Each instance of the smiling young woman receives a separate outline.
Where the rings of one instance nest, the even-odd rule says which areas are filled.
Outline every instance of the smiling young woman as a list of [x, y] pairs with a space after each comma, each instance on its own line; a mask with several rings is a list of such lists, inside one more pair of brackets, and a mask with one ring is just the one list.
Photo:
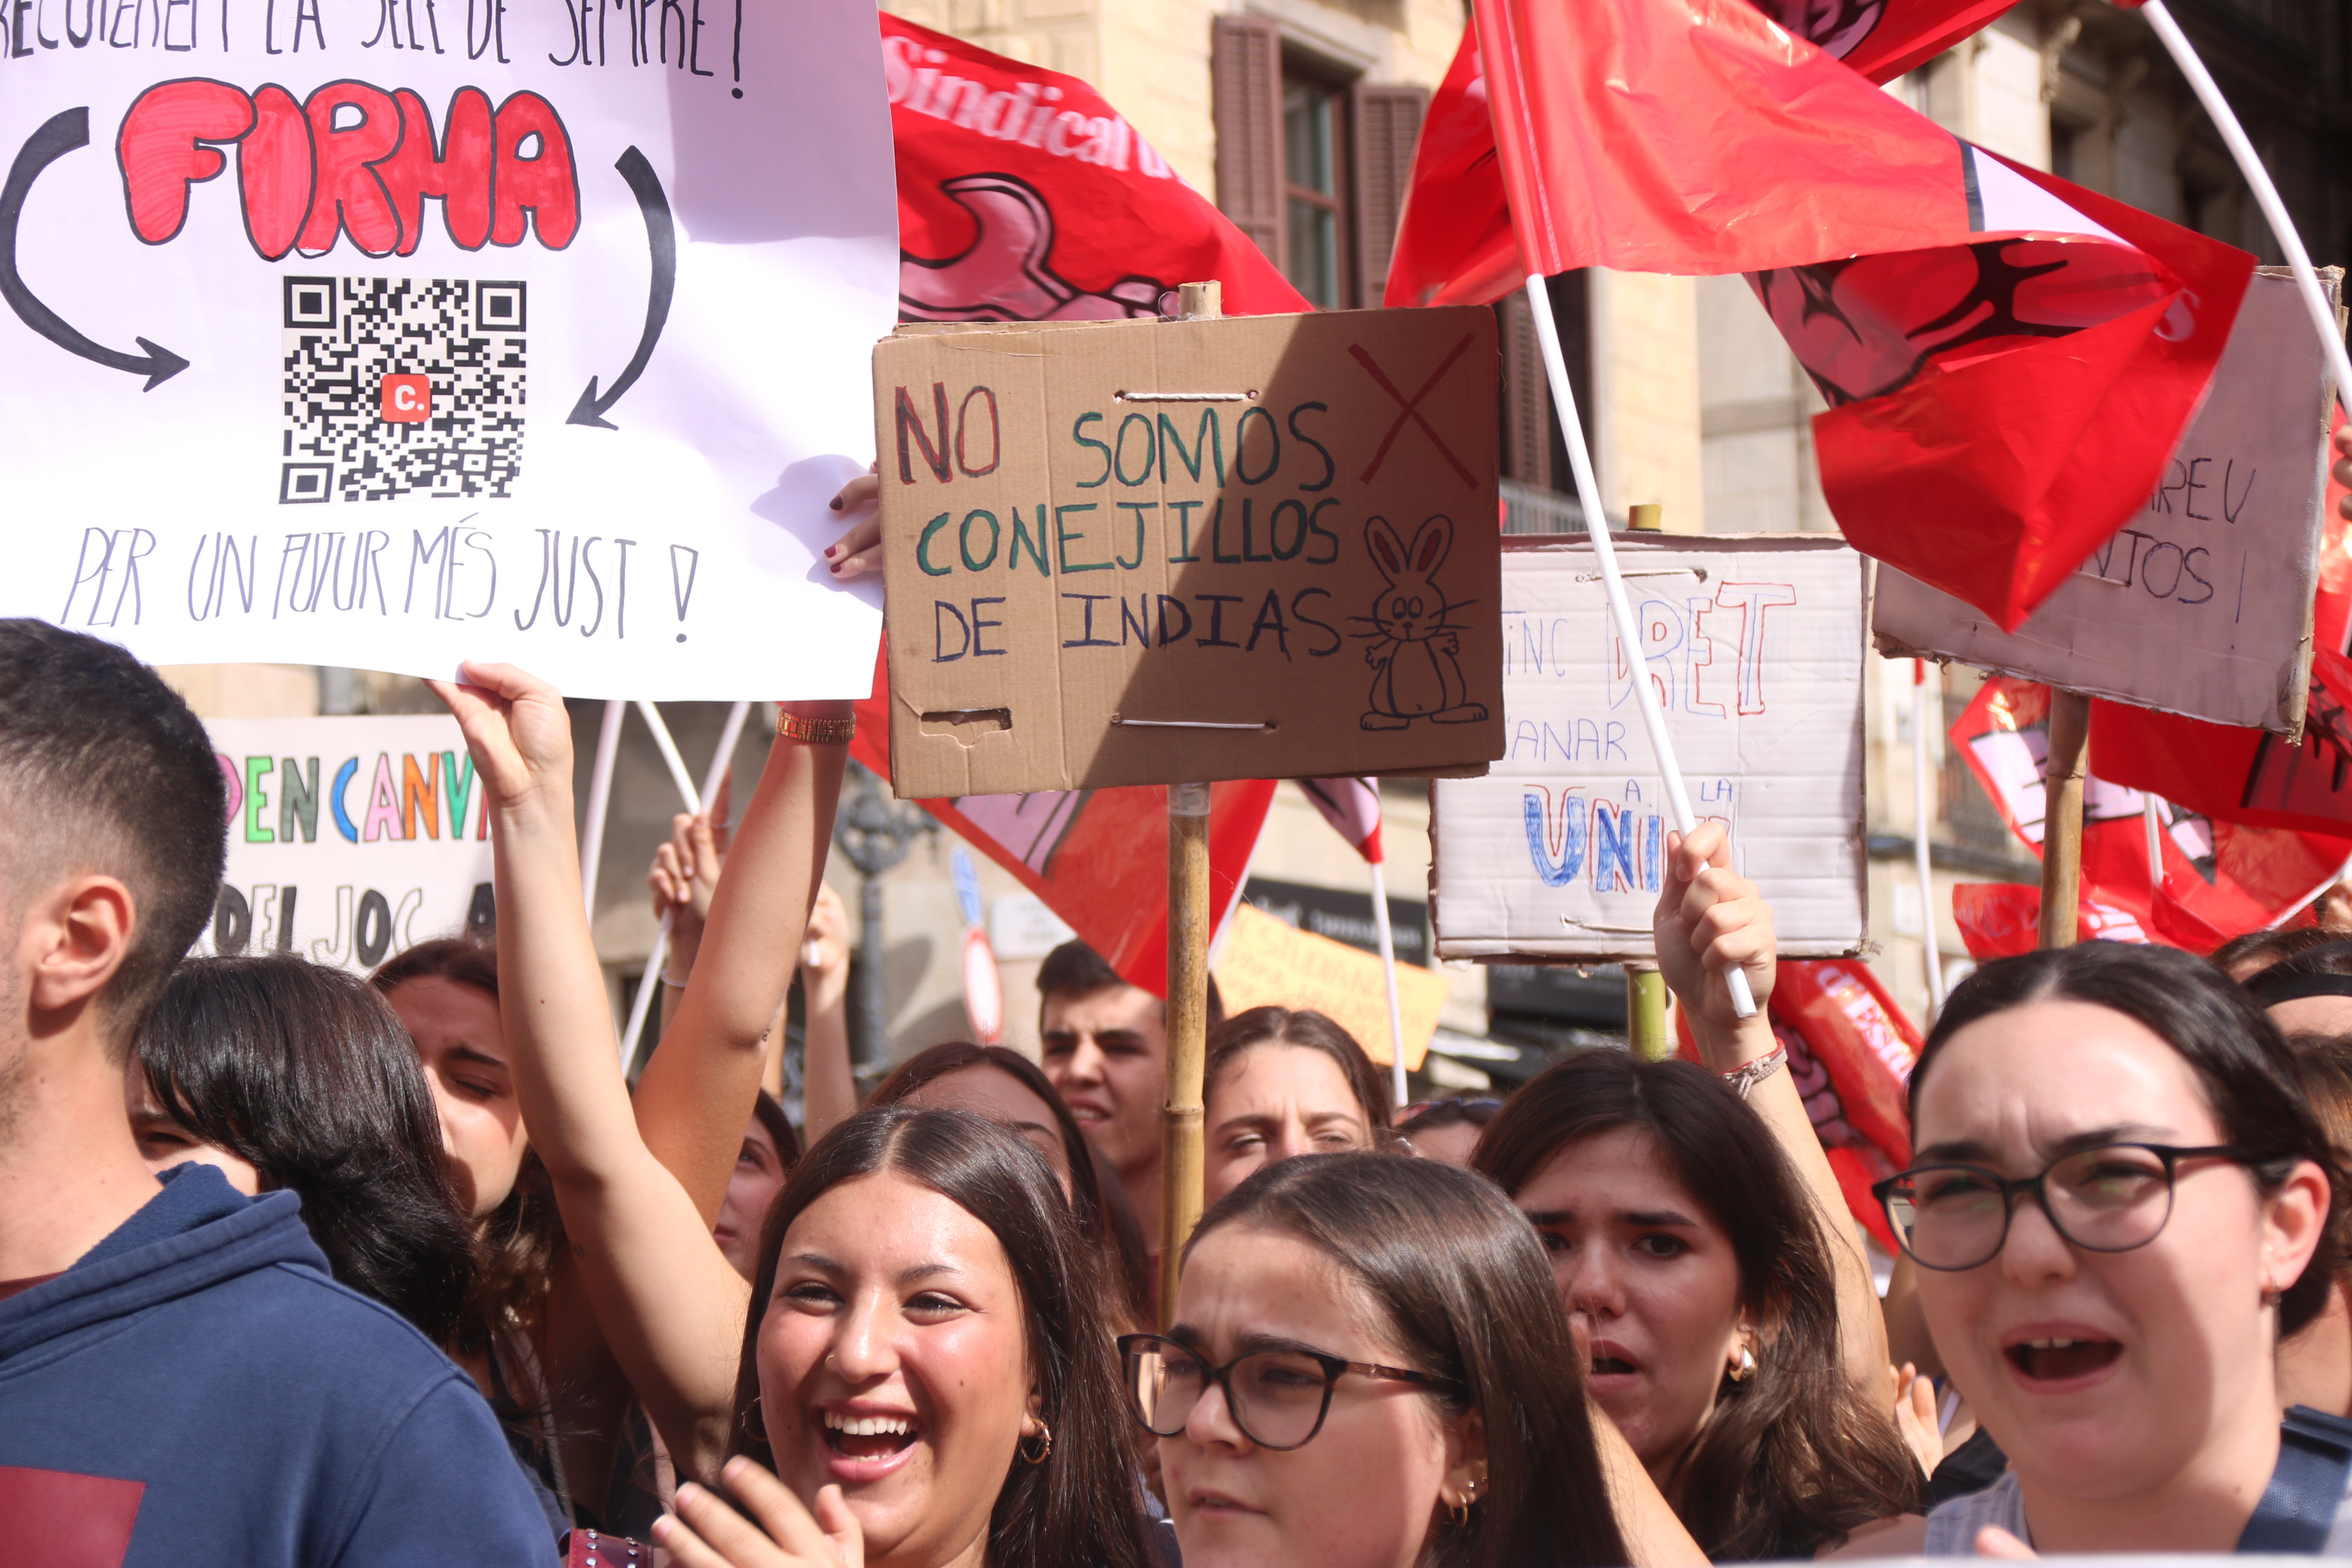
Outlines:
[[1160, 1438], [1161, 1474], [1187, 1568], [1563, 1568], [1628, 1561], [1575, 1359], [1540, 1251], [1524, 1221], [1487, 1182], [1444, 1163], [1355, 1152], [1278, 1163], [1262, 1170], [1205, 1215], [1187, 1250], [1175, 1324], [1168, 1333], [1122, 1341], [1134, 1417]]
[[1911, 1078], [1915, 1165], [1877, 1188], [1904, 1249], [1919, 1264], [1918, 1298], [1942, 1360], [2012, 1466], [1994, 1487], [1851, 1545], [1854, 1554], [1969, 1554], [1996, 1529], [2046, 1552], [2283, 1550], [2352, 1554], [2352, 1521], [2332, 1506], [2347, 1482], [2336, 1466], [2308, 1541], [2291, 1548], [2263, 1532], [2283, 1482], [2310, 1491], [2300, 1442], [2283, 1446], [2274, 1349], [2320, 1310], [2333, 1276], [2326, 1218], [2343, 1191], [2337, 1156], [2301, 1090], [2294, 1063], [2273, 1024], [2217, 969], [2177, 949], [2095, 942], [1989, 963], [1953, 992]]
[[757, 1527], [700, 1488], [681, 1488], [677, 1519], [656, 1534], [683, 1567], [776, 1561], [918, 1568], [1144, 1568], [1150, 1560], [1132, 1441], [1120, 1410], [1100, 1269], [1049, 1166], [1033, 1146], [992, 1117], [899, 1106], [867, 1110], [828, 1134], [795, 1173], [771, 1215], [739, 1363], [735, 1455], [722, 1479]]

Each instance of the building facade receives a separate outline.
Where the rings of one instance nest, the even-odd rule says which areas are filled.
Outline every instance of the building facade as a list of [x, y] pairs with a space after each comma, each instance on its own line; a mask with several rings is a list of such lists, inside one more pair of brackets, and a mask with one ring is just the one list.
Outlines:
[[[895, 12], [1018, 59], [1079, 76], [1096, 86], [1190, 183], [1219, 204], [1318, 308], [1377, 305], [1423, 107], [1457, 48], [1466, 13], [1455, 0], [897, 0]], [[1833, 530], [1816, 477], [1809, 422], [1824, 405], [1741, 280], [1591, 272], [1554, 279], [1551, 289], [1609, 516], [1656, 501], [1671, 531]], [[1995, 25], [1886, 88], [1959, 137], [2244, 247], [2273, 264], [2280, 254], [2215, 133], [2140, 16], [2095, 0], [2023, 0]], [[1942, 735], [1976, 689], [1969, 670], [1929, 670], [1931, 724], [1914, 733], [1911, 666], [1871, 659], [1865, 730], [1872, 961], [1915, 1019], [1927, 1016], [1924, 944], [1934, 942], [1952, 976], [1967, 961], [1948, 911], [1955, 881], [2032, 879], [2034, 861], [2007, 833]], [[2173, 0], [2173, 7], [2242, 114], [2321, 265], [2352, 257], [2352, 160], [2347, 160], [2352, 0]], [[961, 933], [945, 835], [925, 834], [885, 877], [890, 1056], [963, 1034], [958, 959]], [[1559, 1040], [1605, 1023], [1610, 981], [1507, 976], [1456, 972], [1439, 1079], [1465, 1086], [1525, 1068], [1480, 1046], [1488, 1032]], [[667, 826], [667, 772], [636, 725], [627, 746], [598, 898], [597, 938], [619, 1005], [636, 982], [655, 928], [642, 891], [643, 868]], [[1503, 301], [1503, 468], [1511, 529], [1544, 532], [1581, 523], [1522, 300]], [[186, 668], [170, 673], [208, 715], [417, 710], [431, 701], [415, 682], [360, 672], [249, 666]], [[1252, 871], [1266, 908], [1352, 931], [1349, 900], [1369, 904], [1361, 862], [1286, 784]], [[1034, 966], [1054, 928], [1013, 881], [982, 861], [980, 879], [1004, 955], [1010, 1042], [1034, 1049]], [[1409, 924], [1426, 881], [1426, 807], [1414, 787], [1386, 790], [1391, 890]], [[708, 748], [718, 717], [680, 703], [671, 719], [689, 756]], [[860, 879], [837, 854], [827, 875], [855, 914]], [[1934, 886], [1923, 899], [1911, 853], [1920, 832], [1931, 841]], [[1928, 819], [1913, 810], [1915, 768], [1932, 771]], [[755, 734], [738, 759], [747, 772], [765, 752]]]

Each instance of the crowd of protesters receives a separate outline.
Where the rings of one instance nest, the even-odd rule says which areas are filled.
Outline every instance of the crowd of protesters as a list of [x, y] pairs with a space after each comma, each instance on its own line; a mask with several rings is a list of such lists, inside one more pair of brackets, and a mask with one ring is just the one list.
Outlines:
[[[221, 881], [225, 786], [202, 725], [155, 673], [110, 644], [16, 620], [0, 639], [0, 1521], [34, 1562], [283, 1564], [631, 1561], [807, 1568], [1444, 1568], [2146, 1551], [2352, 1552], [2352, 1268], [2344, 1152], [2352, 1134], [2352, 931], [2255, 933], [2204, 960], [2168, 948], [2094, 943], [1985, 964], [1949, 996], [1910, 1079], [1914, 1165], [1873, 1190], [1902, 1253], [1884, 1292], [1766, 1015], [1737, 1016], [1724, 976], [1771, 994], [1772, 913], [1713, 825], [1675, 843], [1654, 934], [1698, 1059], [1571, 1052], [1508, 1096], [1392, 1108], [1382, 1073], [1329, 1017], [1270, 1006], [1211, 1018], [1203, 1117], [1205, 1216], [1162, 1247], [1164, 1006], [1075, 942], [1040, 969], [1042, 1064], [1003, 1047], [946, 1044], [913, 1056], [859, 1102], [843, 1021], [846, 922], [820, 881], [851, 721], [845, 704], [789, 704], [750, 803], [680, 820], [648, 877], [675, 935], [658, 1044], [634, 1086], [624, 1078], [579, 879], [570, 721], [555, 690], [503, 665], [440, 685], [488, 795], [497, 877], [496, 941], [427, 941], [359, 978], [289, 955], [186, 959]], [[802, 1127], [780, 1106], [782, 1001], [797, 973], [807, 1004]], [[1166, 1270], [1181, 1269], [1172, 1322], [1155, 1307]]]

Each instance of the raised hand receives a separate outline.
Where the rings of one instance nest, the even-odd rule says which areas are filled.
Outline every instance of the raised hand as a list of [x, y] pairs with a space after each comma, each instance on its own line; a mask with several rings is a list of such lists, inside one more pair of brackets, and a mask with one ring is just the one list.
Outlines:
[[1757, 886], [1731, 869], [1727, 830], [1721, 822], [1702, 823], [1686, 837], [1670, 833], [1667, 841], [1669, 869], [1653, 919], [1659, 968], [1689, 1013], [1703, 1052], [1707, 1047], [1703, 1025], [1723, 1033], [1738, 1026], [1723, 974], [1735, 966], [1746, 970], [1760, 1017], [1774, 980], [1776, 945], [1772, 912]]
[[430, 680], [426, 683], [459, 722], [478, 775], [497, 803], [511, 806], [558, 787], [568, 807], [573, 758], [570, 721], [560, 694], [553, 687], [509, 664], [478, 664], [469, 661], [462, 666], [460, 682]]
[[1943, 1456], [1943, 1443], [1939, 1426], [1937, 1393], [1932, 1380], [1917, 1373], [1916, 1367], [1907, 1363], [1899, 1368], [1888, 1368], [1896, 1428], [1927, 1478], [1932, 1478]]
[[689, 1481], [678, 1487], [674, 1515], [664, 1516], [653, 1528], [654, 1539], [680, 1568], [863, 1568], [863, 1536], [837, 1486], [826, 1486], [817, 1492], [814, 1516], [773, 1474], [750, 1459], [737, 1457], [721, 1470], [722, 1483], [750, 1514], [749, 1519], [712, 1492]]
[[[831, 573], [838, 579], [846, 580], [881, 570], [883, 561], [878, 509], [863, 518], [824, 552]], [[845, 516], [863, 507], [872, 507], [878, 498], [879, 481], [875, 472], [848, 480], [830, 504], [833, 510]]]
[[731, 767], [721, 773], [719, 785], [701, 815], [678, 814], [673, 817], [671, 839], [659, 847], [646, 878], [655, 916], [672, 915], [674, 946], [684, 927], [691, 926], [697, 932], [707, 919], [719, 880], [730, 829], [728, 815], [730, 804]]

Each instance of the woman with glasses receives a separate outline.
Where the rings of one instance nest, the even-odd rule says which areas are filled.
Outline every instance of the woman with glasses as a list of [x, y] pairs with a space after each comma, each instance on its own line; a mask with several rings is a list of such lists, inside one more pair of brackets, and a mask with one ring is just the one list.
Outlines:
[[[1708, 824], [1672, 850], [1675, 876], [1656, 908], [1656, 952], [1706, 1063], [1646, 1062], [1617, 1050], [1581, 1051], [1557, 1062], [1516, 1091], [1486, 1131], [1474, 1160], [1532, 1222], [1549, 1258], [1558, 1292], [1589, 1344], [1589, 1386], [1698, 1544], [1717, 1561], [1810, 1556], [1855, 1529], [1914, 1505], [1920, 1476], [1890, 1417], [1885, 1340], [1874, 1290], [1854, 1226], [1761, 1007], [1772, 988], [1774, 947], [1769, 906], [1729, 868], [1723, 827]], [[1759, 1013], [1736, 1017], [1721, 973], [1737, 965], [1747, 972]]]
[[1995, 1486], [1853, 1542], [1854, 1555], [1959, 1554], [2026, 1543], [2042, 1552], [2352, 1551], [2352, 1531], [2334, 1523], [2352, 1456], [2351, 1426], [2298, 1413], [2283, 1445], [2274, 1351], [2318, 1310], [2332, 1276], [2324, 1246], [2338, 1159], [2299, 1088], [2295, 1068], [2273, 1025], [2215, 968], [2186, 953], [2162, 947], [2089, 943], [1986, 964], [1953, 992], [1910, 1079], [1916, 1163], [1876, 1189], [1901, 1246], [1919, 1267], [1918, 1300], [1944, 1363], [2012, 1466]]
[[1186, 1248], [1175, 1324], [1166, 1335], [1132, 1335], [1119, 1342], [1135, 1416], [1160, 1439], [1160, 1474], [1187, 1568], [1555, 1568], [1627, 1562], [1568, 1332], [1533, 1235], [1498, 1192], [1469, 1173], [1440, 1163], [1350, 1152], [1268, 1165], [1209, 1211]]

